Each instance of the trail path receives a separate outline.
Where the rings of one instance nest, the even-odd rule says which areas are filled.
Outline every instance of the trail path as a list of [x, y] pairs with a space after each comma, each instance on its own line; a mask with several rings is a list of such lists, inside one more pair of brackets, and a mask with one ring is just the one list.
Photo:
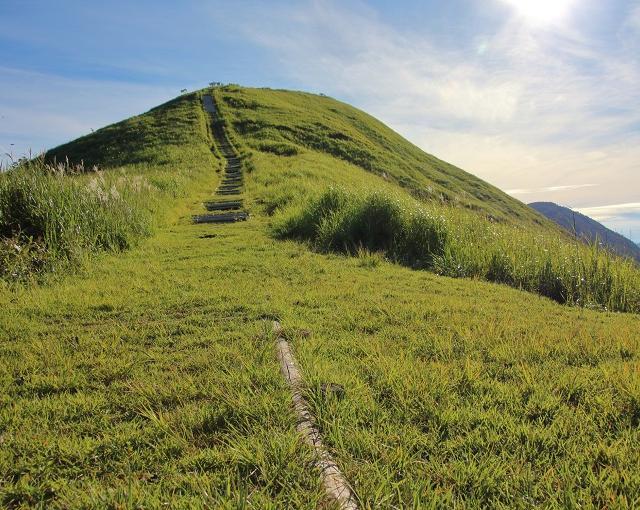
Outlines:
[[[211, 118], [211, 126], [215, 144], [226, 161], [223, 178], [214, 194], [221, 198], [207, 202], [203, 205], [210, 213], [201, 214], [193, 217], [194, 223], [228, 223], [247, 220], [248, 214], [243, 208], [242, 190], [243, 184], [242, 163], [239, 155], [230, 141], [222, 123], [215, 104], [211, 95], [204, 95], [202, 99], [204, 108], [209, 114]], [[233, 197], [234, 200], [223, 199], [222, 197]]]
[[[274, 322], [274, 328], [277, 338], [277, 351], [282, 374], [292, 391], [292, 404], [298, 419], [297, 429], [305, 442], [312, 448], [315, 458], [315, 464], [320, 472], [321, 482], [328, 500], [342, 510], [355, 510], [359, 507], [349, 484], [323, 443], [322, 437], [303, 395], [304, 383], [288, 343], [282, 336], [279, 322]], [[231, 143], [224, 128], [212, 96], [203, 95], [203, 108], [211, 115], [211, 124], [214, 142], [226, 161], [224, 176], [216, 191], [216, 195], [234, 197], [234, 200], [219, 200], [207, 202], [203, 206], [212, 213], [193, 216], [194, 223], [228, 223], [247, 220], [248, 214], [243, 209], [242, 189], [243, 183], [242, 167], [239, 155]]]

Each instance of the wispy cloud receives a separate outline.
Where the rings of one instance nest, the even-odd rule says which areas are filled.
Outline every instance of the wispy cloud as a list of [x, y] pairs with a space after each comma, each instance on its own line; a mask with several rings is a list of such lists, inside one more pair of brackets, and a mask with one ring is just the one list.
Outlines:
[[[636, 200], [640, 182], [640, 68], [631, 50], [623, 45], [616, 51], [605, 51], [572, 26], [545, 28], [529, 26], [516, 16], [504, 20], [494, 35], [488, 35], [479, 27], [465, 27], [477, 31], [475, 47], [443, 47], [437, 36], [401, 30], [388, 23], [372, 9], [360, 3], [318, 0], [265, 9], [251, 2], [252, 16], [237, 15], [236, 27], [246, 37], [275, 54], [282, 69], [303, 86], [339, 96], [373, 113], [429, 152], [457, 164], [506, 189], [539, 189], [541, 194], [561, 194], [562, 201], [576, 206]], [[606, 171], [606, 181], [600, 186], [573, 186], [574, 182], [601, 182]]]
[[603, 223], [610, 228], [621, 233], [630, 239], [640, 244], [640, 202], [634, 202], [632, 203], [626, 203], [614, 204], [592, 207], [585, 207], [576, 209], [581, 213]]
[[630, 203], [616, 204], [601, 206], [581, 208], [577, 209], [581, 213], [600, 221], [628, 215], [635, 216], [640, 215], [640, 202]]
[[516, 189], [506, 190], [507, 193], [514, 195], [521, 195], [563, 191], [587, 188], [598, 186], [597, 184], [576, 184], [572, 185], [555, 186], [538, 188], [526, 189]]

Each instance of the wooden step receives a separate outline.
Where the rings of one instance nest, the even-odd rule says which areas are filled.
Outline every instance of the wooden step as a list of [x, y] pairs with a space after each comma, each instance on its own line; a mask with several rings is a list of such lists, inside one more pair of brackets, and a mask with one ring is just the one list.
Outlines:
[[231, 223], [241, 221], [246, 221], [249, 215], [245, 212], [234, 212], [236, 213], [216, 214], [209, 214], [199, 215], [193, 216], [193, 222], [198, 224], [205, 223]]
[[242, 201], [228, 201], [226, 202], [208, 202], [204, 203], [205, 208], [210, 211], [214, 211], [235, 210], [242, 208]]

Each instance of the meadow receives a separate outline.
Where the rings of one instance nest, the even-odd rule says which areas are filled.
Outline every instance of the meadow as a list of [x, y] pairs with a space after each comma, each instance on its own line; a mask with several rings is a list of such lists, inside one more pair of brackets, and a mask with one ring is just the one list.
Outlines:
[[65, 145], [31, 159], [24, 158], [0, 174], [0, 281], [10, 285], [44, 281], [56, 275], [74, 271], [89, 263], [92, 255], [105, 251], [122, 251], [133, 247], [166, 220], [166, 215], [179, 199], [185, 197], [201, 184], [203, 178], [219, 161], [208, 149], [209, 139], [207, 118], [199, 109], [198, 96], [176, 98], [164, 107], [105, 128], [74, 142], [72, 151]]
[[87, 254], [100, 251], [122, 251], [135, 245], [140, 238], [151, 235], [151, 186], [141, 178], [129, 178], [95, 171], [90, 179], [81, 182], [70, 177], [77, 172], [86, 173], [83, 168], [73, 168], [66, 164], [51, 166], [39, 158], [0, 175], [0, 235], [3, 240], [0, 252], [0, 277], [13, 282], [41, 277], [47, 273], [64, 270], [66, 266], [80, 262]]
[[[141, 238], [126, 251], [96, 251], [81, 269], [39, 285], [0, 287], [0, 503], [7, 508], [206, 508], [317, 508], [325, 504], [309, 451], [297, 437], [289, 391], [279, 374], [271, 328], [273, 319], [281, 321], [307, 382], [307, 395], [330, 450], [354, 488], [362, 508], [630, 508], [640, 506], [640, 354], [640, 315], [569, 305], [503, 284], [437, 274], [437, 260], [450, 250], [463, 261], [464, 232], [523, 232], [541, 232], [562, 242], [559, 231], [534, 214], [500, 195], [499, 205], [472, 198], [454, 215], [455, 198], [425, 202], [387, 175], [288, 139], [280, 142], [296, 147], [275, 149], [264, 131], [261, 140], [234, 128], [244, 114], [271, 120], [270, 136], [291, 135], [286, 126], [306, 121], [300, 113], [270, 111], [272, 105], [316, 103], [313, 122], [359, 122], [356, 111], [327, 98], [281, 91], [229, 88], [215, 90], [228, 128], [246, 157], [246, 201], [252, 216], [246, 223], [196, 226], [191, 221], [219, 183], [218, 164], [197, 95], [189, 95], [120, 126], [153, 125], [149, 137], [191, 118], [189, 140], [168, 148], [159, 160], [129, 139], [132, 154], [148, 154], [129, 165], [125, 159], [100, 162], [101, 152], [68, 147], [71, 165], [79, 155], [87, 169], [97, 164], [107, 173], [141, 176], [158, 189], [163, 181], [177, 183], [154, 192], [153, 235]], [[317, 205], [330, 185], [346, 209], [366, 211], [376, 189], [375, 208], [385, 220], [390, 196], [405, 208], [421, 207], [423, 216], [412, 224], [402, 211], [390, 226], [413, 226], [420, 239], [385, 245], [363, 234], [362, 243], [323, 245], [304, 228], [315, 228]], [[333, 219], [323, 238], [328, 244], [355, 226]], [[343, 385], [340, 396], [321, 391], [326, 382]], [[279, 239], [274, 234], [285, 225], [287, 238], [297, 224], [296, 239]], [[392, 137], [368, 124], [370, 140]], [[83, 184], [90, 174], [66, 177]], [[109, 129], [115, 146], [122, 130]], [[569, 237], [566, 250], [577, 249]]]
[[355, 193], [341, 188], [330, 188], [318, 196], [291, 207], [275, 220], [273, 231], [278, 238], [288, 237], [310, 241], [314, 248], [324, 252], [334, 251], [356, 254], [362, 251], [379, 253], [393, 261], [415, 268], [432, 270], [438, 274], [456, 277], [479, 278], [538, 293], [561, 303], [599, 309], [635, 313], [640, 312], [640, 270], [633, 260], [625, 260], [594, 244], [590, 246], [577, 239], [571, 244], [568, 236], [531, 227], [527, 229], [483, 220], [463, 209], [436, 205], [425, 205], [399, 195], [375, 191]]

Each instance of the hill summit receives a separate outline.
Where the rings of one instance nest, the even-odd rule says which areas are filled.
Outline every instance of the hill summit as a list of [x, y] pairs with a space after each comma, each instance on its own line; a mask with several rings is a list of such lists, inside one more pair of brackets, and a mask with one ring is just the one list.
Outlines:
[[[543, 219], [524, 204], [484, 181], [461, 169], [425, 152], [373, 117], [349, 105], [328, 97], [302, 92], [229, 86], [217, 90], [219, 106], [238, 143], [267, 157], [292, 158], [298, 173], [328, 185], [353, 183], [354, 179], [373, 187], [379, 186], [379, 179], [362, 177], [363, 170], [424, 200], [433, 200], [453, 206], [462, 206], [496, 220], [544, 223]], [[119, 165], [157, 162], [157, 151], [164, 152], [167, 147], [186, 143], [187, 129], [175, 130], [175, 126], [187, 128], [199, 112], [187, 111], [187, 105], [196, 106], [201, 92], [179, 97], [146, 113], [104, 128], [47, 152], [47, 158], [82, 160], [86, 166], [97, 165], [104, 168]], [[343, 175], [335, 175], [335, 168]]]

